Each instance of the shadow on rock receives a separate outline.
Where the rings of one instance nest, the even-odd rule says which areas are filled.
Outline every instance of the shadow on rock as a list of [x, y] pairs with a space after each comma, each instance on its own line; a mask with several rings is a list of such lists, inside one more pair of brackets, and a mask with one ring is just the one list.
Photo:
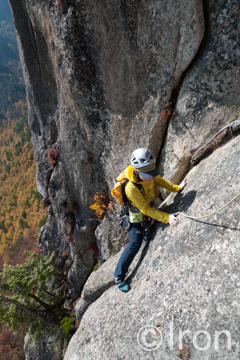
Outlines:
[[183, 193], [178, 193], [174, 199], [174, 201], [171, 205], [167, 206], [162, 209], [161, 210], [168, 213], [177, 212], [186, 212], [195, 200], [197, 192], [196, 190], [192, 190], [187, 193], [183, 195]]
[[[187, 213], [188, 208], [192, 205], [195, 200], [197, 192], [196, 190], [192, 190], [187, 193], [183, 195], [183, 193], [179, 193], [175, 196], [174, 200], [171, 204], [164, 206], [161, 207], [160, 210], [167, 213], [173, 213], [180, 212]], [[160, 222], [155, 222], [151, 230], [151, 239], [153, 240], [155, 236], [160, 227], [163, 231], [164, 230], [170, 226], [169, 224], [165, 224]]]
[[192, 219], [193, 221], [203, 224], [216, 227], [220, 227], [226, 229], [228, 229], [236, 231], [240, 231], [240, 228], [232, 227], [227, 225], [221, 224], [212, 223], [204, 221], [193, 219]]

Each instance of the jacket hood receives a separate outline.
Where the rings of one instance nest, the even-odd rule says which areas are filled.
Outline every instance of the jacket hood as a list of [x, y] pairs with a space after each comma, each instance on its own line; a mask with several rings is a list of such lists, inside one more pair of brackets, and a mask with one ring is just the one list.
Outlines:
[[129, 166], [125, 169], [126, 177], [127, 177], [129, 181], [136, 183], [137, 182], [133, 173], [133, 166], [131, 165]]

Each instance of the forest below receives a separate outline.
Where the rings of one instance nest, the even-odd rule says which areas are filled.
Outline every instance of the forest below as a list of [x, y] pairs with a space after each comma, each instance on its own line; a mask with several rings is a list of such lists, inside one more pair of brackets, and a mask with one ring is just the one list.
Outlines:
[[[8, 110], [8, 119], [4, 120], [0, 128], [0, 231], [0, 266], [2, 271], [4, 263], [15, 265], [20, 264], [26, 261], [28, 251], [37, 252], [37, 239], [39, 231], [46, 221], [47, 216], [42, 203], [41, 197], [37, 189], [36, 182], [36, 165], [33, 152], [30, 130], [28, 126], [28, 118], [26, 110], [26, 105], [21, 100], [15, 104], [15, 109], [12, 113]], [[23, 345], [24, 335], [21, 328], [19, 334], [14, 334], [4, 326], [0, 334], [0, 356], [2, 360], [20, 360], [24, 359]], [[17, 119], [12, 115], [18, 114]]]
[[[14, 26], [8, 0], [0, 0], [0, 114], [0, 271], [2, 271], [4, 263], [14, 265], [24, 263], [26, 260], [28, 251], [32, 251], [37, 252], [37, 239], [39, 230], [46, 220], [46, 214], [42, 204], [41, 197], [37, 190], [36, 181], [36, 164], [34, 158], [30, 131], [28, 124], [27, 106], [25, 103], [25, 87], [21, 69], [16, 37]], [[0, 356], [1, 360], [21, 360], [25, 358], [23, 348], [24, 334], [22, 328], [15, 334], [0, 323]]]

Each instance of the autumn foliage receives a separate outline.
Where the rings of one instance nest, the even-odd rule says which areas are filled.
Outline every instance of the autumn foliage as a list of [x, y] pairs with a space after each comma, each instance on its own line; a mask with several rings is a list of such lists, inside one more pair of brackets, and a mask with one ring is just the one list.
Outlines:
[[[4, 262], [14, 265], [22, 263], [26, 260], [22, 254], [27, 250], [31, 250], [38, 251], [36, 247], [39, 230], [41, 225], [46, 222], [46, 215], [42, 203], [41, 197], [37, 190], [36, 181], [36, 168], [31, 141], [31, 134], [27, 122], [27, 114], [13, 120], [13, 112], [8, 112], [8, 121], [3, 122], [2, 126], [0, 126], [0, 270], [2, 270]], [[7, 360], [21, 360], [25, 358], [23, 350], [23, 344], [24, 334], [22, 329], [14, 334], [4, 326], [0, 334], [0, 358]], [[19, 106], [21, 107], [20, 111], [23, 115], [26, 107], [20, 101], [16, 106], [17, 111]]]
[[23, 334], [16, 334], [14, 333], [6, 327], [4, 326], [0, 334], [0, 353], [1, 359], [8, 360], [24, 360], [25, 358], [23, 347], [24, 338]]
[[95, 211], [98, 218], [102, 219], [105, 215], [108, 210], [113, 210], [113, 203], [110, 201], [109, 200], [105, 194], [101, 192], [97, 192], [94, 196], [95, 203], [90, 206], [91, 209]]
[[44, 211], [40, 194], [38, 192], [36, 184], [36, 168], [31, 141], [31, 134], [27, 122], [27, 115], [25, 114], [19, 119], [5, 121], [0, 128], [0, 230], [0, 269], [2, 269], [3, 263], [9, 263], [13, 264], [20, 263], [24, 261], [22, 254], [25, 250], [31, 250], [36, 246], [38, 234], [41, 226], [46, 222], [46, 215]]

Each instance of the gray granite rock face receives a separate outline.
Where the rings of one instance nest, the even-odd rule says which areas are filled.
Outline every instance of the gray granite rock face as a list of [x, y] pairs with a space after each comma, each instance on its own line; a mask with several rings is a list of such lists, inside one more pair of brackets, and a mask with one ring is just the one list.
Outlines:
[[[71, 340], [64, 360], [103, 359], [159, 359], [166, 360], [179, 359], [177, 348], [184, 344], [185, 353], [191, 354], [190, 359], [235, 360], [239, 359], [239, 325], [240, 321], [239, 294], [240, 279], [239, 264], [239, 250], [240, 216], [239, 199], [217, 214], [202, 221], [195, 221], [181, 217], [179, 224], [173, 228], [167, 225], [156, 224], [146, 253], [137, 269], [130, 275], [131, 283], [131, 291], [126, 294], [119, 291], [116, 286], [112, 287], [90, 306], [84, 315], [78, 330]], [[165, 210], [183, 212], [193, 216], [200, 216], [219, 208], [240, 192], [239, 181], [240, 161], [239, 163], [240, 141], [239, 136], [226, 145], [217, 150], [208, 158], [204, 160], [188, 174], [189, 183], [182, 193], [170, 196], [165, 204]]]
[[25, 337], [24, 349], [25, 355], [26, 355], [25, 360], [63, 360], [62, 347], [63, 346], [62, 341], [60, 341], [58, 337], [52, 336], [45, 336], [44, 338], [34, 341], [31, 340], [29, 334]]
[[[196, 152], [221, 129], [232, 122], [236, 120], [239, 115], [239, 104], [240, 100], [239, 87], [239, 65], [238, 61], [239, 53], [238, 17], [239, 11], [239, 2], [236, 0], [227, 1], [223, 0], [217, 1], [211, 0], [205, 3], [205, 9], [206, 29], [203, 43], [194, 62], [185, 77], [181, 86], [175, 109], [169, 125], [166, 139], [162, 153], [159, 167], [164, 176], [174, 182], [178, 182], [186, 171], [188, 170], [192, 162], [197, 162]], [[208, 146], [207, 150], [209, 154], [217, 145], [225, 134], [226, 130], [217, 136]]]
[[[97, 247], [95, 235], [97, 220], [92, 220], [93, 214], [89, 207], [96, 191], [103, 191], [107, 194], [122, 167], [128, 165], [128, 160], [133, 149], [140, 146], [148, 146], [158, 155], [167, 125], [168, 117], [159, 118], [162, 107], [171, 99], [173, 89], [177, 87], [182, 74], [188, 67], [197, 52], [202, 40], [204, 31], [204, 20], [201, 0], [167, 1], [110, 1], [24, 0], [14, 1], [10, 0], [17, 34], [27, 93], [29, 110], [29, 121], [32, 132], [34, 149], [38, 168], [37, 178], [38, 188], [48, 209], [49, 217], [47, 225], [42, 229], [39, 241], [39, 246], [42, 254], [47, 255], [55, 249], [57, 256], [56, 264], [61, 267], [65, 266], [69, 282], [69, 300], [73, 301], [78, 297], [85, 282], [97, 260]], [[79, 265], [79, 259], [86, 259], [84, 267]], [[121, 236], [116, 242], [123, 241]], [[70, 255], [64, 255], [67, 249]]]
[[117, 217], [120, 212], [120, 209], [118, 213], [117, 211], [110, 212], [105, 216], [101, 224], [97, 226], [95, 234], [97, 241], [99, 252], [99, 259], [100, 263], [106, 260], [117, 253], [121, 249], [122, 245], [128, 242], [128, 234], [124, 229], [120, 228], [118, 224]]
[[[113, 274], [122, 251], [123, 251], [124, 247], [118, 253], [111, 257], [99, 267], [97, 271], [93, 271], [85, 284], [80, 298], [75, 307], [75, 312], [77, 320], [81, 320], [84, 314], [90, 305], [94, 302], [107, 290], [114, 285], [114, 279]], [[140, 262], [143, 255], [148, 247], [148, 242], [143, 242], [142, 246], [129, 268], [126, 278], [129, 276]]]
[[[217, 224], [197, 223], [183, 218], [176, 229], [158, 225], [135, 270], [132, 277], [132, 291], [124, 295], [112, 287], [111, 269], [120, 249], [127, 240], [126, 235], [116, 226], [114, 213], [107, 215], [100, 224], [90, 209], [95, 191], [102, 191], [108, 196], [114, 180], [129, 163], [131, 152], [139, 146], [149, 147], [158, 159], [158, 166], [163, 176], [176, 184], [192, 165], [200, 164], [191, 170], [189, 184], [183, 194], [175, 197], [175, 207], [171, 206], [165, 211], [181, 210], [198, 213], [232, 196], [236, 189], [239, 147], [237, 142], [239, 101], [237, 67], [237, 46], [238, 2], [234, 0], [203, 1], [199, 0], [126, 1], [114, 0], [89, 1], [69, 0], [9, 0], [14, 17], [27, 93], [30, 123], [37, 166], [37, 184], [48, 213], [48, 221], [39, 233], [39, 247], [42, 254], [47, 256], [56, 251], [56, 265], [67, 277], [68, 289], [66, 305], [71, 306], [78, 300], [77, 312], [82, 320], [79, 330], [73, 338], [66, 355], [66, 360], [110, 358], [108, 359], [178, 359], [191, 353], [193, 360], [217, 359], [215, 350], [197, 351], [185, 335], [183, 352], [176, 352], [177, 339], [167, 345], [168, 329], [177, 332], [187, 329], [192, 332], [192, 340], [197, 339], [203, 347], [206, 341], [206, 332], [194, 337], [195, 332], [203, 329], [213, 336], [216, 331], [231, 331], [233, 346], [229, 353], [222, 351], [221, 360], [237, 359], [236, 333], [239, 319], [237, 239], [238, 235], [237, 212], [238, 208], [235, 203], [222, 213], [230, 217], [225, 224], [222, 217], [213, 219]], [[164, 335], [164, 346], [152, 351], [144, 349], [147, 343], [159, 344], [160, 334]], [[232, 138], [231, 142], [206, 159], [201, 158]], [[100, 256], [101, 261], [107, 260], [96, 273], [91, 273]], [[141, 328], [149, 325], [155, 328], [147, 328], [138, 344], [137, 337]], [[218, 134], [228, 123], [233, 125]], [[213, 141], [207, 142], [216, 134]]]

